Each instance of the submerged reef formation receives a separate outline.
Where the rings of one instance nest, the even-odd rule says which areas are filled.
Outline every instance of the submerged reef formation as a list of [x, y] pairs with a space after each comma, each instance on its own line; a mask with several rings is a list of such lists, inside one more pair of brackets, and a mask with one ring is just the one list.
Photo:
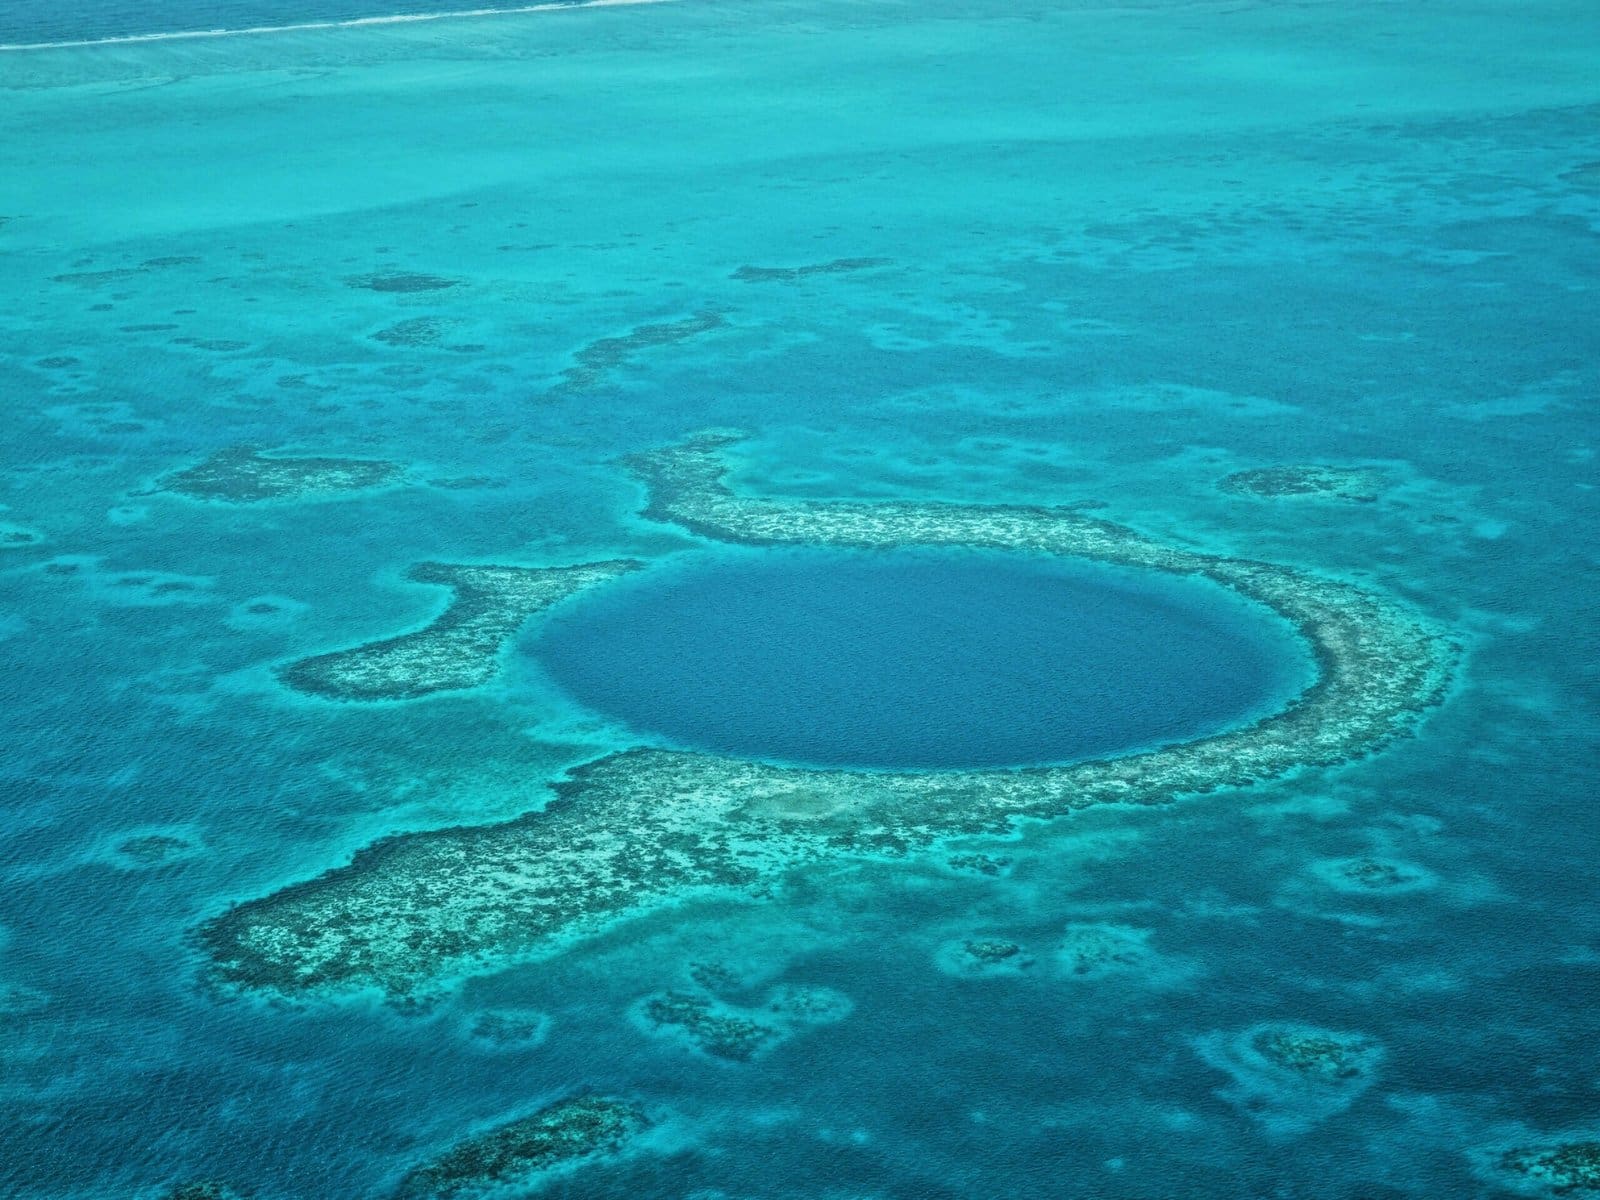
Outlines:
[[624, 365], [638, 352], [654, 347], [674, 344], [720, 328], [726, 323], [716, 312], [705, 312], [677, 321], [641, 325], [624, 335], [596, 340], [575, 352], [576, 365], [563, 372], [563, 387], [572, 390], [587, 390], [600, 386], [612, 369]]
[[1600, 1140], [1574, 1140], [1513, 1148], [1501, 1154], [1496, 1164], [1501, 1171], [1536, 1187], [1547, 1194], [1566, 1195], [1582, 1192], [1600, 1192]]
[[162, 865], [194, 854], [198, 848], [192, 840], [175, 834], [154, 832], [130, 836], [116, 843], [114, 850], [117, 859], [129, 867], [150, 867]]
[[743, 282], [792, 282], [809, 276], [846, 273], [889, 265], [893, 261], [886, 258], [860, 257], [856, 258], [843, 258], [824, 263], [803, 265], [798, 267], [761, 267], [748, 265], [742, 266], [732, 273], [731, 278]]
[[382, 460], [328, 457], [270, 457], [254, 447], [242, 446], [221, 450], [199, 464], [163, 478], [159, 489], [199, 500], [241, 504], [277, 500], [288, 500], [381, 487], [397, 480], [404, 470], [397, 464]]
[[990, 877], [999, 877], [1008, 873], [1012, 864], [1012, 858], [1005, 856], [995, 856], [982, 853], [972, 852], [953, 855], [946, 862], [951, 870]]
[[679, 1032], [698, 1050], [712, 1057], [735, 1062], [746, 1062], [779, 1037], [779, 1030], [773, 1025], [763, 1023], [704, 994], [676, 991], [671, 991], [646, 998], [641, 1006], [640, 1019], [650, 1030]]
[[1392, 894], [1424, 890], [1434, 886], [1436, 882], [1432, 874], [1419, 866], [1395, 860], [1365, 856], [1358, 858], [1322, 860], [1311, 865], [1312, 872], [1335, 891], [1360, 894]]
[[37, 531], [21, 525], [0, 521], [0, 549], [15, 549], [36, 545], [44, 541], [44, 536]]
[[1367, 1036], [1286, 1022], [1274, 1022], [1257, 1026], [1232, 1036], [1216, 1034], [1200, 1039], [1196, 1047], [1207, 1064], [1231, 1076], [1232, 1084], [1216, 1093], [1275, 1135], [1300, 1134], [1347, 1109], [1373, 1083], [1383, 1055], [1382, 1046]]
[[179, 266], [198, 264], [201, 260], [198, 256], [174, 255], [146, 259], [136, 266], [112, 268], [90, 271], [77, 271], [51, 276], [52, 282], [72, 284], [89, 287], [99, 287], [107, 284], [129, 280], [153, 272]]
[[[959, 837], [1009, 832], [1020, 819], [1055, 819], [1098, 804], [1154, 805], [1369, 755], [1404, 733], [1443, 697], [1457, 649], [1402, 605], [1370, 591], [1283, 565], [1207, 554], [1164, 544], [1076, 509], [913, 503], [782, 502], [738, 497], [724, 485], [722, 451], [737, 438], [715, 433], [629, 460], [650, 491], [646, 515], [721, 542], [851, 547], [953, 546], [1079, 556], [1125, 566], [1201, 576], [1233, 589], [1289, 620], [1312, 647], [1317, 679], [1285, 709], [1248, 725], [1153, 750], [1051, 767], [894, 773], [800, 768], [647, 747], [609, 754], [569, 772], [546, 808], [500, 824], [407, 835], [378, 842], [341, 868], [230, 909], [200, 930], [218, 984], [295, 995], [377, 987], [399, 1002], [416, 1001], [449, 977], [552, 953], [627, 916], [704, 893], [766, 895], [797, 865], [844, 854], [898, 856]], [[297, 664], [287, 681], [332, 695], [380, 698], [481, 682], [492, 669], [492, 648], [525, 616], [505, 612], [503, 599], [479, 596], [464, 607], [486, 630], [458, 636], [448, 626]], [[613, 573], [634, 564], [603, 564], [590, 570]]]
[[174, 1186], [163, 1194], [162, 1200], [241, 1200], [240, 1194], [223, 1183], [213, 1180], [201, 1180]]
[[1364, 503], [1376, 502], [1385, 485], [1384, 474], [1372, 468], [1317, 465], [1299, 465], [1251, 469], [1228, 475], [1218, 483], [1219, 489], [1229, 494], [1264, 499], [1325, 498]]
[[378, 272], [348, 277], [344, 281], [347, 287], [386, 293], [416, 293], [448, 289], [456, 286], [462, 281], [424, 273], [392, 272]]
[[1003, 938], [981, 936], [953, 941], [942, 946], [935, 958], [940, 968], [949, 975], [977, 977], [1018, 974], [1034, 966], [1035, 958], [1019, 943]]
[[300, 660], [280, 670], [280, 679], [295, 690], [337, 700], [406, 700], [442, 691], [476, 687], [491, 680], [503, 644], [529, 616], [591, 585], [637, 567], [636, 561], [621, 560], [573, 566], [542, 568], [425, 563], [414, 566], [406, 576], [416, 582], [445, 585], [454, 591], [450, 605], [428, 625], [414, 632]]
[[1372, 1056], [1372, 1044], [1363, 1038], [1295, 1027], [1274, 1026], [1258, 1031], [1250, 1045], [1272, 1064], [1305, 1077], [1329, 1083], [1358, 1078], [1362, 1075]]
[[44, 1011], [51, 1003], [50, 995], [40, 990], [23, 984], [0, 981], [0, 1018], [6, 1018], [28, 1016]]
[[444, 334], [450, 328], [450, 323], [440, 318], [424, 316], [406, 319], [384, 328], [371, 335], [374, 340], [393, 346], [410, 347], [425, 347], [437, 345]]
[[407, 1173], [395, 1194], [398, 1200], [461, 1200], [501, 1193], [506, 1188], [532, 1186], [542, 1172], [588, 1160], [617, 1149], [649, 1125], [639, 1106], [619, 1099], [600, 1096], [583, 1096], [555, 1102], [528, 1116], [504, 1123], [460, 1142], [435, 1159]]
[[498, 1008], [481, 1012], [472, 1017], [466, 1029], [467, 1035], [476, 1042], [492, 1048], [527, 1048], [541, 1044], [547, 1036], [551, 1022], [549, 1015], [539, 1010], [518, 1008]]
[[[851, 1013], [853, 1005], [845, 995], [828, 988], [803, 985], [784, 985], [771, 990], [760, 1004], [743, 1008], [711, 994], [714, 988], [705, 986], [705, 971], [697, 967], [690, 975], [706, 989], [678, 989], [650, 995], [638, 1005], [637, 1022], [649, 1032], [680, 1037], [693, 1049], [708, 1056], [730, 1062], [744, 1063], [809, 1027], [835, 1023]], [[727, 986], [729, 981], [719, 976], [714, 981], [718, 988]]]
[[1061, 966], [1070, 975], [1081, 978], [1100, 978], [1111, 975], [1149, 969], [1155, 956], [1148, 945], [1149, 931], [1123, 925], [1104, 923], [1073, 923], [1066, 928], [1058, 953]]

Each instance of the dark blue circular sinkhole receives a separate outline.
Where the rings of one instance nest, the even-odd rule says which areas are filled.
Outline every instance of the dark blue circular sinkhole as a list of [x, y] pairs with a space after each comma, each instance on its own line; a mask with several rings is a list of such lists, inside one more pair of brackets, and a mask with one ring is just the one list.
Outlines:
[[895, 769], [955, 769], [1062, 763], [1196, 738], [1275, 711], [1305, 687], [1313, 673], [1307, 648], [1282, 619], [1207, 580], [1034, 555], [943, 551], [739, 550], [689, 556], [615, 581], [560, 608], [543, 626], [532, 649], [553, 682], [580, 705], [618, 720], [646, 740], [730, 756], [832, 767]]

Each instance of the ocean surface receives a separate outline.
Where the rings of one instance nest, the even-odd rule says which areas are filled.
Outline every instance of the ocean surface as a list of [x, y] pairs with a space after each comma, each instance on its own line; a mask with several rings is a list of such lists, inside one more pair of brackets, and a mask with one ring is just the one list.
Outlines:
[[[403, 23], [468, 14], [480, 16], [525, 14], [529, 11], [585, 3], [585, 0], [528, 0], [499, 3], [477, 0], [441, 4], [435, 0], [164, 0], [52, 0], [48, 3], [7, 0], [0, 7], [0, 47], [39, 47], [77, 43], [186, 39], [198, 34], [233, 33], [261, 34], [286, 27], [313, 25]], [[612, 3], [648, 3], [656, 0], [608, 0]]]
[[[402, 1195], [944, 1200], [985, 1196], [1376, 1200], [1600, 1194], [1600, 575], [1600, 7], [1587, 0], [1294, 3], [687, 1], [0, 52], [0, 1192], [20, 1200], [304, 1200]], [[1044, 764], [1197, 738], [1299, 702], [1318, 637], [1210, 581], [1030, 553], [735, 546], [661, 516], [628, 461], [711, 428], [744, 433], [724, 454], [736, 496], [938, 514], [977, 504], [1069, 511], [1193, 553], [1277, 565], [1383, 596], [1460, 649], [1443, 697], [1378, 754], [1190, 795], [1091, 807], [901, 848], [809, 861], [767, 887], [702, 890], [562, 941], [443, 972], [422, 999], [371, 988], [289, 995], [219, 984], [202, 930], [234, 909], [301, 884], [383, 872], [433, 831], [489, 828], [585, 801], [568, 783], [587, 763], [650, 746], [863, 771]], [[289, 687], [283, 666], [444, 622], [449, 593], [406, 574], [418, 563], [560, 566], [625, 558], [642, 566], [469, 647], [488, 679], [392, 699], [329, 699]], [[594, 1092], [639, 1106], [646, 1132], [490, 1187], [421, 1192], [417, 1168], [565, 1098]], [[404, 14], [407, 4], [0, 3], [0, 43], [62, 42]], [[667, 994], [778, 1032], [744, 1056], [650, 1000]], [[826, 1020], [773, 1017], [795, 988], [828, 998]], [[847, 820], [802, 786], [786, 813]]]
[[1176, 586], [1142, 573], [1064, 568], [1051, 560], [1003, 555], [791, 553], [766, 550], [667, 567], [641, 575], [548, 619], [533, 653], [557, 689], [591, 712], [613, 716], [642, 740], [748, 759], [869, 768], [949, 769], [1068, 762], [1197, 737], [1282, 708], [1308, 684], [1312, 666], [1287, 629], [1216, 587]]

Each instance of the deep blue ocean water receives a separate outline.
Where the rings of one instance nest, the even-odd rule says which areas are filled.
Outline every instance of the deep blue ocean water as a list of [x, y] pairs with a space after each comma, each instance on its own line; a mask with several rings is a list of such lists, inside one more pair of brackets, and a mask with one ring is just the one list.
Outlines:
[[1277, 710], [1310, 678], [1309, 658], [1270, 611], [1250, 608], [1216, 585], [1177, 584], [1156, 574], [1077, 567], [1026, 556], [768, 552], [676, 565], [627, 579], [572, 605], [544, 625], [532, 653], [558, 686], [588, 709], [620, 719], [635, 735], [736, 757], [867, 768], [950, 768], [1066, 762], [1190, 739]]
[[[214, 1177], [259, 1200], [389, 1196], [403, 1172], [471, 1132], [585, 1086], [641, 1098], [663, 1123], [643, 1151], [549, 1183], [545, 1196], [1266, 1198], [1353, 1200], [1523, 1195], [1486, 1165], [1506, 1145], [1600, 1136], [1600, 953], [1596, 566], [1600, 14], [1589, 0], [1376, 4], [681, 3], [505, 18], [0, 55], [0, 528], [27, 533], [0, 546], [0, 1195], [39, 1200], [157, 1199], [177, 1182]], [[509, 819], [546, 803], [548, 782], [618, 744], [616, 725], [545, 686], [530, 625], [490, 686], [397, 705], [328, 704], [283, 689], [278, 664], [425, 624], [444, 596], [403, 579], [414, 561], [555, 562], [707, 552], [683, 531], [649, 522], [616, 459], [714, 425], [752, 432], [733, 454], [733, 483], [757, 496], [1102, 505], [1097, 514], [1184, 547], [1276, 561], [1383, 590], [1452, 632], [1467, 653], [1449, 699], [1411, 736], [1372, 759], [1162, 808], [1094, 811], [901, 861], [841, 860], [798, 871], [769, 899], [686, 901], [536, 963], [491, 965], [418, 1014], [367, 996], [287, 1007], [208, 991], [193, 928], [230, 906], [341, 865], [378, 838]], [[636, 1005], [711, 959], [756, 980], [837, 988], [854, 1008], [745, 1065], [716, 1061], [640, 1029]], [[260, 505], [197, 504], [150, 487], [219, 447], [387, 457], [407, 471], [388, 491]], [[1360, 1034], [1383, 1048], [1369, 1087], [1336, 1102], [1253, 1071], [1240, 1040], [1271, 1021]], [[1216, 487], [1233, 471], [1298, 462], [1368, 467], [1383, 479], [1372, 502], [1249, 499]], [[135, 28], [129, 8], [7, 4], [0, 41], [87, 38]], [[587, 388], [568, 375], [596, 343], [713, 311], [717, 331], [616, 356]], [[950, 970], [951, 949], [977, 937], [1015, 940], [1034, 965], [1008, 974]], [[1340, 862], [1401, 863], [1415, 886], [1371, 895], [1336, 886]], [[473, 1023], [503, 1009], [548, 1016], [543, 1040], [486, 1045]], [[139, 30], [232, 24], [225, 9], [146, 5]], [[457, 285], [408, 295], [349, 286], [371, 272], [431, 272]], [[1114, 970], [1070, 968], [1085, 928], [1125, 948]], [[878, 267], [753, 280], [739, 269], [823, 267], [842, 259], [885, 259]], [[158, 833], [192, 848], [154, 864], [117, 847]], [[998, 875], [951, 867], [956, 853], [987, 854]], [[376, 337], [420, 318], [429, 338]]]

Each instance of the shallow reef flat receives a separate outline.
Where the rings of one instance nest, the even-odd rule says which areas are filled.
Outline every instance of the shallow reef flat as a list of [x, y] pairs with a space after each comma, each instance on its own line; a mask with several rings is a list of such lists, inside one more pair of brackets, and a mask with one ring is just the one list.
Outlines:
[[[916, 503], [798, 503], [743, 499], [724, 487], [721, 450], [734, 439], [718, 433], [629, 460], [651, 491], [647, 515], [722, 542], [860, 547], [942, 546], [993, 548], [1085, 557], [1115, 564], [1208, 577], [1272, 609], [1293, 624], [1315, 652], [1317, 679], [1283, 710], [1243, 727], [1140, 753], [1051, 767], [895, 773], [802, 768], [649, 747], [614, 753], [579, 767], [555, 784], [551, 804], [508, 823], [403, 836], [367, 848], [350, 865], [228, 910], [201, 929], [217, 983], [292, 995], [377, 987], [399, 1001], [416, 1000], [446, 978], [550, 953], [621, 918], [699, 893], [732, 890], [766, 896], [793, 866], [845, 854], [897, 857], [957, 836], [1007, 832], [1020, 820], [1057, 818], [1099, 804], [1153, 805], [1369, 755], [1408, 730], [1445, 692], [1459, 648], [1397, 601], [1286, 566], [1203, 554], [1166, 545], [1076, 510]], [[408, 640], [434, 636], [425, 631], [317, 662], [316, 680], [336, 657], [347, 696], [404, 696], [425, 682], [482, 677], [492, 668], [488, 634], [468, 634], [472, 655], [446, 640], [436, 663]], [[481, 612], [487, 626], [505, 632], [527, 614]], [[492, 606], [491, 597], [477, 597], [473, 612]]]
[[1370, 856], [1358, 858], [1323, 860], [1311, 864], [1312, 873], [1334, 890], [1354, 894], [1390, 895], [1426, 890], [1437, 885], [1437, 880], [1428, 872], [1415, 864]]
[[893, 260], [879, 257], [838, 258], [824, 263], [817, 263], [794, 267], [765, 267], [750, 265], [742, 266], [732, 273], [731, 278], [741, 282], [794, 282], [811, 276], [841, 274], [891, 265]]
[[1322, 465], [1294, 465], [1251, 469], [1233, 473], [1219, 481], [1218, 488], [1228, 494], [1263, 499], [1323, 498], [1363, 503], [1375, 502], [1384, 490], [1387, 482], [1382, 472], [1372, 468]]
[[242, 504], [306, 498], [377, 488], [398, 481], [404, 469], [398, 464], [382, 460], [338, 457], [281, 457], [268, 455], [253, 447], [241, 446], [221, 450], [196, 465], [162, 478], [159, 489], [197, 500]]
[[397, 1200], [470, 1200], [474, 1197], [506, 1194], [507, 1189], [532, 1186], [542, 1173], [575, 1164], [621, 1148], [626, 1141], [646, 1128], [649, 1122], [640, 1108], [630, 1102], [603, 1096], [582, 1096], [555, 1102], [526, 1117], [501, 1124], [456, 1144], [437, 1158], [407, 1173], [395, 1193]]
[[1383, 1046], [1365, 1035], [1319, 1028], [1292, 1022], [1269, 1022], [1233, 1035], [1213, 1034], [1198, 1040], [1197, 1051], [1209, 1065], [1231, 1077], [1231, 1083], [1217, 1094], [1275, 1135], [1296, 1135], [1347, 1109], [1373, 1083], [1384, 1056]]
[[1523, 1190], [1545, 1195], [1580, 1195], [1600, 1192], [1600, 1139], [1579, 1139], [1516, 1147], [1502, 1152], [1494, 1164], [1502, 1178]]
[[28, 547], [40, 544], [45, 540], [44, 535], [28, 527], [0, 520], [0, 549], [15, 549]]
[[1030, 970], [1035, 964], [1035, 959], [1023, 945], [1005, 938], [992, 936], [979, 936], [955, 940], [942, 946], [936, 956], [936, 963], [940, 970], [953, 976], [980, 977], [1014, 975]]
[[503, 643], [532, 615], [589, 586], [639, 566], [633, 561], [622, 560], [564, 567], [483, 566], [421, 563], [406, 573], [411, 581], [448, 586], [454, 594], [446, 610], [421, 630], [297, 661], [279, 671], [282, 682], [301, 692], [337, 700], [405, 700], [438, 692], [479, 686], [494, 677]]
[[457, 286], [462, 281], [425, 273], [405, 272], [378, 272], [347, 277], [344, 283], [350, 288], [368, 290], [383, 293], [411, 294], [443, 290]]
[[611, 371], [629, 362], [634, 355], [650, 348], [675, 344], [720, 329], [726, 322], [716, 312], [704, 312], [681, 320], [640, 325], [623, 335], [599, 339], [579, 349], [575, 355], [576, 365], [564, 371], [562, 387], [568, 390], [585, 391], [602, 386]]
[[[849, 1015], [853, 1006], [848, 997], [829, 988], [789, 984], [774, 989], [755, 1005], [742, 1007], [714, 994], [717, 989], [705, 985], [650, 994], [637, 1007], [636, 1020], [648, 1033], [680, 1038], [695, 1051], [722, 1061], [744, 1063], [811, 1027], [835, 1023]], [[697, 985], [704, 983], [705, 972], [695, 972]]]

